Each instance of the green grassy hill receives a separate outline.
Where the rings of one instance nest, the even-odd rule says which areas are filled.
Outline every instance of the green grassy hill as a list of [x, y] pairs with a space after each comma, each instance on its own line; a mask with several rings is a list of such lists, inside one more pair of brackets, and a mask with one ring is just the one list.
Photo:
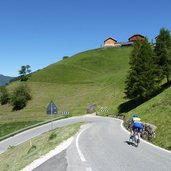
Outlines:
[[[124, 83], [129, 67], [129, 58], [133, 47], [120, 47], [118, 48], [101, 48], [79, 53], [73, 56], [48, 66], [47, 67], [36, 72], [31, 75], [27, 83], [31, 90], [32, 100], [28, 102], [27, 106], [23, 109], [19, 111], [12, 111], [12, 107], [10, 105], [0, 106], [0, 136], [25, 126], [52, 118], [46, 114], [46, 108], [52, 99], [57, 106], [59, 114], [52, 117], [57, 117], [64, 111], [69, 111], [72, 116], [77, 115], [82, 115], [86, 113], [87, 106], [91, 104], [97, 104], [97, 112], [99, 112], [101, 107], [109, 109], [109, 114], [118, 115], [118, 106], [127, 101], [124, 97], [124, 89], [125, 83]], [[132, 113], [139, 113], [144, 121], [152, 123], [157, 126], [157, 137], [153, 142], [166, 148], [170, 149], [171, 145], [171, 130], [169, 126], [162, 126], [169, 124], [170, 126], [171, 116], [171, 111], [169, 98], [171, 95], [171, 87], [164, 91], [164, 92], [143, 104], [142, 104], [128, 113], [126, 113], [127, 117], [131, 117]], [[13, 82], [7, 87], [10, 91], [17, 86], [21, 82]], [[105, 115], [104, 113], [100, 113], [101, 115]], [[163, 142], [163, 136], [165, 139]]]
[[[33, 123], [43, 121], [51, 118], [46, 113], [46, 108], [52, 99], [57, 106], [60, 114], [63, 111], [68, 111], [73, 115], [81, 115], [86, 113], [87, 106], [91, 104], [97, 104], [98, 108], [103, 107], [108, 108], [109, 113], [117, 113], [117, 109], [118, 105], [124, 101], [123, 96], [124, 82], [126, 74], [128, 70], [128, 64], [129, 58], [131, 51], [132, 47], [124, 48], [109, 48], [105, 49], [101, 48], [88, 51], [77, 54], [71, 57], [61, 61], [48, 66], [45, 68], [32, 74], [28, 82], [27, 83], [31, 90], [32, 100], [28, 102], [27, 106], [23, 109], [19, 111], [12, 111], [12, 107], [10, 105], [0, 106], [0, 120], [1, 134], [5, 134], [6, 130], [3, 133], [2, 128], [9, 127], [9, 133], [12, 125], [16, 125], [15, 122], [16, 122], [23, 127], [23, 125], [28, 125]], [[9, 92], [21, 82], [12, 82], [8, 87]], [[4, 124], [8, 124], [5, 127]], [[59, 115], [55, 116], [58, 117]]]
[[71, 57], [51, 65], [32, 75], [30, 81], [37, 82], [63, 83], [67, 84], [72, 83], [76, 84], [83, 83], [98, 83], [96, 82], [112, 83], [114, 79], [116, 82], [116, 77], [123, 79], [122, 78], [124, 73], [124, 77], [128, 68], [128, 64], [129, 56], [131, 49], [132, 48], [110, 48], [106, 49], [100, 48], [101, 49], [97, 49], [84, 52], [75, 55]]

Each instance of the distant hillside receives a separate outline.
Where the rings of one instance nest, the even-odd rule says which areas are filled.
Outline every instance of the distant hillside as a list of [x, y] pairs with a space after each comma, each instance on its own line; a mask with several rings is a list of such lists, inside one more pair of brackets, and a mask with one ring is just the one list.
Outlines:
[[61, 61], [51, 65], [31, 75], [30, 81], [37, 82], [60, 83], [72, 83], [76, 84], [83, 83], [98, 83], [96, 82], [105, 83], [111, 83], [114, 81], [118, 80], [117, 78], [121, 79], [124, 77], [125, 79], [125, 74], [127, 73], [128, 67], [129, 55], [131, 51], [132, 48], [128, 47], [130, 48], [109, 48], [105, 49], [101, 48], [87, 51], [80, 53], [77, 54], [69, 58], [62, 60]]
[[14, 78], [15, 77], [5, 76], [1, 74], [0, 75], [0, 86], [7, 85], [5, 84], [9, 83], [10, 80]]

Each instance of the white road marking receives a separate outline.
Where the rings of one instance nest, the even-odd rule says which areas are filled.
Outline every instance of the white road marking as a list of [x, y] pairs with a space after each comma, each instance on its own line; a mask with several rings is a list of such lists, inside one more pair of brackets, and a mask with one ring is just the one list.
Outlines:
[[[171, 151], [168, 150], [161, 147], [155, 145], [141, 138], [141, 142], [142, 141], [147, 144], [153, 146], [155, 148], [159, 149], [168, 153], [171, 153]], [[123, 125], [123, 120], [118, 119], [116, 119], [121, 121], [121, 125], [120, 125], [122, 129], [126, 132], [130, 134], [131, 133], [127, 130], [126, 129]]]
[[88, 167], [90, 168], [86, 168], [86, 171], [92, 171], [92, 168]]
[[65, 149], [68, 148], [68, 147], [72, 142], [74, 138], [72, 137], [70, 138], [59, 145], [53, 150], [43, 156], [42, 155], [39, 159], [35, 160], [30, 164], [21, 170], [22, 171], [30, 171], [36, 168], [42, 164], [49, 159], [58, 154]]
[[85, 162], [86, 160], [83, 154], [80, 149], [78, 141], [81, 134], [87, 129], [91, 126], [93, 125], [88, 124], [85, 126], [84, 124], [84, 127], [78, 134], [76, 138], [76, 147], [81, 160], [81, 161]]
[[81, 160], [81, 161], [85, 162], [86, 160], [80, 149], [78, 142], [80, 136], [84, 130], [87, 130], [85, 129], [84, 129], [80, 131], [76, 138], [76, 147]]

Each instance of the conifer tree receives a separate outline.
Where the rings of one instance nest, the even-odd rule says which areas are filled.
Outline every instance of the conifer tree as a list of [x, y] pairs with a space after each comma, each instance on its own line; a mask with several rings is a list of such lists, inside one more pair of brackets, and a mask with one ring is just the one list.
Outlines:
[[150, 44], [146, 38], [143, 40], [138, 40], [134, 43], [133, 48], [133, 50], [130, 59], [130, 70], [127, 77], [126, 82], [125, 93], [127, 98], [132, 99], [139, 98], [143, 101], [148, 99], [157, 91], [158, 87], [158, 83], [156, 79], [156, 68], [154, 62], [154, 58], [153, 51]]
[[156, 37], [156, 45], [154, 50], [155, 54], [155, 60], [158, 67], [158, 71], [160, 72], [159, 79], [161, 80], [165, 78], [167, 79], [167, 82], [169, 82], [169, 77], [171, 74], [171, 36], [169, 30], [163, 28], [160, 30], [160, 34]]

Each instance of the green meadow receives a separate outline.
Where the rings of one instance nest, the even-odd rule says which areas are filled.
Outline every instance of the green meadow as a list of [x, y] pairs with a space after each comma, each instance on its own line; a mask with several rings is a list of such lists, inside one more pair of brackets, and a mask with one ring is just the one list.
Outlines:
[[[117, 48], [100, 48], [83, 52], [62, 60], [56, 63], [50, 65], [32, 74], [27, 82], [28, 85], [31, 90], [32, 100], [28, 102], [27, 106], [23, 109], [19, 111], [12, 111], [12, 107], [9, 105], [0, 106], [0, 128], [1, 126], [0, 136], [15, 130], [13, 125], [17, 122], [21, 127], [43, 121], [60, 116], [63, 111], [69, 111], [71, 116], [82, 115], [86, 114], [88, 105], [97, 104], [97, 112], [101, 115], [110, 115], [114, 116], [118, 114], [118, 106], [128, 101], [124, 97], [125, 78], [129, 70], [129, 58], [133, 47], [119, 47]], [[169, 88], [157, 96], [143, 104], [140, 105], [127, 113], [124, 112], [127, 118], [131, 117], [132, 113], [139, 113], [144, 121], [155, 124], [157, 126], [156, 133], [156, 138], [153, 142], [170, 150], [171, 144], [171, 135], [170, 131], [171, 109], [169, 99], [171, 93], [171, 89]], [[52, 99], [58, 108], [58, 114], [53, 116], [46, 115], [46, 108]], [[22, 82], [16, 81], [7, 86], [8, 90], [11, 91]], [[100, 112], [100, 108], [106, 108], [110, 112], [106, 113]], [[8, 124], [8, 131], [5, 130]]]
[[[52, 117], [46, 114], [46, 109], [50, 101], [53, 100], [57, 107], [59, 115], [60, 115], [62, 111], [69, 111], [73, 115], [81, 115], [86, 113], [87, 106], [95, 103], [98, 106], [104, 106], [108, 108], [110, 113], [117, 113], [117, 109], [118, 105], [124, 101], [124, 92], [123, 94], [124, 86], [124, 82], [128, 68], [128, 64], [131, 48], [109, 48], [107, 49], [97, 49], [84, 52], [75, 55], [69, 58], [56, 63], [49, 66], [31, 75], [30, 79], [27, 83], [31, 90], [32, 100], [28, 102], [27, 106], [23, 109], [19, 111], [12, 111], [12, 107], [8, 104], [9, 105], [0, 106], [1, 110], [0, 111], [1, 123], [20, 121], [43, 121]], [[10, 84], [7, 88], [11, 91], [19, 84], [22, 83], [18, 81]]]

